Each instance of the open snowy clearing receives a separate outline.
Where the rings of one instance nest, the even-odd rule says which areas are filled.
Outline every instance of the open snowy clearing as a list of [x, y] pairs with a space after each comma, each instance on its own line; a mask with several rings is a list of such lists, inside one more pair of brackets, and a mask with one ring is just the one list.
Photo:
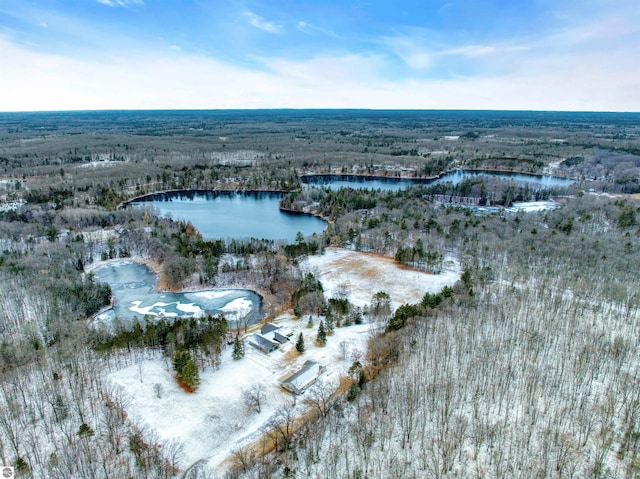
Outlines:
[[460, 278], [460, 266], [454, 258], [445, 258], [445, 268], [441, 274], [431, 274], [400, 266], [391, 258], [371, 253], [365, 253], [339, 248], [327, 248], [325, 254], [310, 257], [301, 265], [321, 280], [327, 298], [334, 297], [337, 287], [344, 285], [348, 287], [350, 294], [348, 299], [352, 304], [362, 307], [371, 303], [372, 297], [376, 292], [383, 291], [388, 292], [394, 309], [404, 303], [416, 303], [427, 293], [437, 293], [445, 286], [451, 286]]
[[531, 201], [529, 202], [514, 202], [512, 206], [504, 209], [507, 211], [512, 212], [522, 212], [526, 213], [533, 212], [546, 211], [554, 209], [560, 206], [556, 201]]
[[[314, 346], [319, 319], [314, 317], [312, 329], [307, 327], [308, 316], [300, 320], [285, 314], [274, 321], [278, 324], [290, 328], [294, 333], [290, 342], [268, 355], [257, 351], [245, 342], [246, 356], [238, 361], [232, 360], [230, 347], [223, 353], [221, 366], [217, 371], [210, 368], [200, 373], [201, 385], [194, 394], [185, 393], [176, 383], [170, 359], [155, 356], [109, 374], [108, 379], [128, 396], [127, 413], [132, 420], [157, 436], [165, 446], [174, 440], [183, 445], [181, 465], [183, 469], [197, 461], [205, 460], [212, 469], [222, 473], [229, 463], [224, 463], [238, 449], [255, 443], [261, 436], [268, 420], [283, 404], [294, 402], [294, 397], [280, 386], [280, 381], [287, 375], [300, 369], [306, 360], [312, 360], [327, 368], [318, 380], [337, 388], [341, 376], [346, 376], [355, 356], [360, 357], [364, 354], [368, 339], [374, 330], [370, 324], [356, 325], [335, 329], [335, 334], [329, 337], [325, 347]], [[349, 300], [358, 307], [369, 304], [374, 293], [383, 290], [389, 293], [394, 306], [404, 303], [419, 301], [425, 292], [438, 292], [446, 285], [451, 285], [459, 279], [459, 266], [455, 260], [447, 260], [450, 269], [437, 276], [400, 267], [390, 258], [340, 249], [329, 249], [325, 254], [308, 258], [303, 267], [316, 272], [323, 284], [326, 297], [332, 297], [334, 288], [347, 282], [350, 291]], [[260, 414], [248, 409], [243, 402], [242, 391], [258, 384], [263, 384], [266, 398]], [[300, 331], [304, 335], [306, 350], [301, 356], [295, 351], [294, 344]], [[304, 413], [302, 398], [314, 393], [312, 386], [296, 402], [299, 415]], [[159, 398], [157, 392], [159, 387], [162, 392]]]
[[[293, 396], [280, 387], [279, 381], [288, 374], [297, 371], [306, 360], [314, 360], [327, 368], [319, 380], [337, 386], [340, 376], [346, 375], [356, 352], [364, 353], [371, 326], [366, 324], [336, 329], [334, 335], [329, 337], [325, 347], [316, 347], [314, 343], [319, 321], [315, 319], [313, 328], [307, 328], [307, 318], [297, 320], [285, 315], [276, 321], [280, 325], [286, 326], [294, 331], [293, 341], [267, 356], [246, 344], [246, 356], [238, 361], [232, 359], [230, 346], [224, 353], [220, 370], [207, 369], [200, 374], [201, 384], [194, 394], [185, 393], [176, 383], [170, 361], [166, 359], [147, 359], [108, 375], [109, 380], [124, 391], [129, 400], [126, 410], [131, 419], [157, 435], [161, 442], [177, 441], [183, 445], [183, 468], [202, 459], [206, 459], [212, 469], [216, 469], [238, 449], [254, 442], [261, 436], [263, 426], [279, 407], [294, 400]], [[257, 384], [263, 384], [266, 398], [260, 414], [248, 410], [243, 403], [242, 390]], [[301, 356], [295, 352], [294, 344], [299, 332], [303, 333], [307, 350]], [[342, 355], [340, 342], [346, 342], [346, 359]], [[160, 399], [156, 394], [157, 383], [162, 390]], [[303, 412], [302, 401], [298, 400], [299, 412]], [[313, 387], [302, 396], [313, 393]]]

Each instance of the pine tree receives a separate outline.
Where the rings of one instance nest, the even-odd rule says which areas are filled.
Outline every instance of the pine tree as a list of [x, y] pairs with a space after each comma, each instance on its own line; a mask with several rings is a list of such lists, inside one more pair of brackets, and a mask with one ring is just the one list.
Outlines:
[[173, 361], [173, 367], [178, 376], [182, 375], [182, 371], [187, 362], [192, 358], [189, 352], [184, 350], [179, 350], [174, 354]]
[[304, 339], [302, 333], [299, 333], [296, 344], [295, 345], [296, 350], [301, 354], [305, 351], [305, 346]]
[[324, 322], [321, 320], [319, 325], [317, 334], [316, 341], [319, 345], [324, 346], [326, 343], [326, 333], [325, 329]]
[[200, 383], [199, 375], [197, 366], [191, 355], [188, 351], [182, 350], [176, 352], [173, 359], [173, 367], [177, 374], [177, 379], [194, 390], [197, 388]]
[[335, 326], [334, 322], [333, 317], [329, 316], [327, 316], [326, 321], [326, 335], [330, 336], [334, 334], [335, 330]]
[[232, 356], [234, 360], [238, 360], [244, 357], [245, 351], [244, 346], [244, 342], [238, 337], [240, 336], [236, 336], [234, 340]]
[[185, 365], [182, 371], [182, 374], [178, 376], [182, 382], [187, 385], [193, 390], [194, 390], [199, 386], [200, 382], [198, 369], [196, 363], [190, 358]]

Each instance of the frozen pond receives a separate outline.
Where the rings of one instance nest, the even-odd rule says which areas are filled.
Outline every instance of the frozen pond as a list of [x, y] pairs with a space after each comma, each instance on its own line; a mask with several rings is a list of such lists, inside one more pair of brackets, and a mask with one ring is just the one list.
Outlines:
[[559, 203], [552, 201], [532, 201], [528, 202], [514, 202], [511, 207], [493, 206], [469, 206], [459, 205], [480, 214], [489, 214], [504, 211], [511, 213], [516, 213], [521, 212], [525, 213], [534, 212], [547, 211], [555, 209], [559, 207]]
[[414, 185], [434, 185], [449, 182], [457, 185], [465, 179], [481, 177], [498, 179], [513, 182], [520, 186], [527, 185], [535, 189], [539, 189], [555, 187], [565, 187], [575, 183], [571, 179], [542, 175], [532, 175], [520, 173], [511, 173], [465, 170], [457, 170], [445, 174], [439, 178], [427, 179], [392, 178], [371, 176], [327, 174], [321, 175], [308, 175], [300, 177], [303, 183], [310, 186], [321, 186], [336, 190], [340, 188], [367, 189], [378, 189], [386, 191], [396, 191]]
[[140, 320], [146, 317], [151, 319], [185, 317], [198, 317], [209, 314], [216, 315], [222, 312], [230, 323], [244, 325], [258, 321], [262, 317], [260, 296], [250, 290], [234, 289], [216, 289], [183, 293], [161, 292], [156, 289], [157, 277], [146, 265], [130, 261], [117, 260], [95, 268], [92, 272], [96, 281], [109, 284], [112, 290], [113, 307], [97, 316], [96, 321], [109, 324], [117, 317], [125, 323], [132, 323], [136, 318]]
[[228, 238], [241, 239], [254, 238], [272, 240], [285, 240], [290, 243], [294, 242], [298, 231], [307, 236], [324, 231], [326, 224], [323, 220], [310, 215], [284, 212], [279, 209], [279, 204], [282, 194], [257, 192], [253, 193], [244, 193], [200, 191], [184, 191], [178, 192], [159, 193], [143, 197], [131, 203], [133, 205], [151, 206], [157, 209], [161, 216], [169, 215], [175, 219], [190, 221], [205, 239], [224, 239]]

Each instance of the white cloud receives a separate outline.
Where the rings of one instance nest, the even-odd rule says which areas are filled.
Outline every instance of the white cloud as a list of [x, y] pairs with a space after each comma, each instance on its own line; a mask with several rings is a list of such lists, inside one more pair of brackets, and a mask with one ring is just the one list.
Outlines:
[[518, 40], [513, 40], [507, 42], [492, 44], [447, 45], [439, 34], [425, 31], [407, 35], [388, 37], [383, 40], [383, 45], [403, 61], [408, 67], [420, 73], [437, 71], [438, 61], [447, 57], [460, 57], [471, 60], [493, 62], [495, 57], [515, 54], [520, 55], [532, 49], [531, 45], [527, 45]]
[[348, 54], [339, 56], [320, 56], [302, 61], [298, 61], [276, 58], [258, 57], [254, 59], [261, 63], [274, 75], [289, 82], [292, 88], [319, 93], [320, 89], [329, 88], [357, 86], [359, 88], [370, 82], [375, 82], [379, 78], [385, 64], [384, 56], [376, 55]]
[[265, 20], [264, 18], [250, 11], [246, 11], [241, 14], [247, 18], [250, 24], [256, 28], [269, 33], [275, 34], [279, 34], [283, 30], [281, 26]]
[[306, 21], [300, 21], [296, 24], [296, 28], [300, 31], [306, 34], [320, 34], [332, 37], [333, 38], [339, 38], [339, 36], [333, 31], [323, 28], [317, 26]]
[[127, 7], [133, 5], [143, 5], [145, 1], [141, 0], [95, 0], [99, 3], [106, 6], [113, 7], [119, 6], [120, 7]]
[[434, 50], [423, 45], [413, 37], [396, 37], [385, 39], [386, 45], [411, 68], [417, 70], [425, 70], [432, 66]]
[[279, 58], [258, 58], [262, 71], [239, 67], [208, 57], [164, 50], [131, 52], [117, 57], [97, 56], [84, 60], [37, 52], [14, 44], [0, 35], [0, 61], [4, 67], [0, 79], [0, 91], [10, 91], [11, 95], [0, 95], [0, 111], [99, 109], [139, 109], [314, 108], [465, 109], [495, 109], [640, 111], [640, 59], [629, 58], [629, 51], [612, 52], [605, 58], [598, 53], [524, 59], [518, 70], [507, 73], [442, 80], [419, 78], [391, 81], [382, 77], [387, 65], [384, 56], [347, 54], [339, 56], [322, 56], [302, 61], [296, 61]]
[[496, 53], [499, 49], [494, 46], [484, 45], [468, 45], [465, 46], [439, 52], [438, 55], [459, 55], [467, 57], [481, 57], [489, 55]]

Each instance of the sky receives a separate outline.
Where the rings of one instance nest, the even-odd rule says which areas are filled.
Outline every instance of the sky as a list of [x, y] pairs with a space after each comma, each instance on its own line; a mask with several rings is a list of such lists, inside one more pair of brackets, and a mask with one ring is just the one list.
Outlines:
[[640, 0], [397, 0], [393, 1], [301, 0], [0, 0], [0, 111], [100, 110], [105, 109], [210, 109], [311, 108], [548, 110], [561, 111], [640, 111]]

